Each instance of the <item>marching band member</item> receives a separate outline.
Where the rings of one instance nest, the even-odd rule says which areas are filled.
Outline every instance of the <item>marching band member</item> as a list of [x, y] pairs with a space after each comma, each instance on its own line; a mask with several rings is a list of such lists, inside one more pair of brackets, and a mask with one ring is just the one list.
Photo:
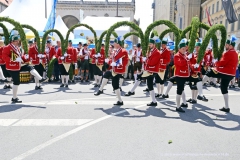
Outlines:
[[28, 65], [29, 63], [23, 53], [21, 53], [19, 46], [18, 48], [19, 42], [19, 35], [17, 34], [12, 34], [10, 37], [11, 43], [5, 47], [4, 46], [3, 53], [3, 59], [6, 63], [6, 68], [13, 80], [13, 94], [12, 103], [19, 103], [23, 102], [19, 100], [17, 96], [18, 87], [20, 83], [20, 70], [23, 71], [29, 71], [32, 75], [38, 79], [40, 83], [43, 82], [44, 82], [48, 79], [44, 78], [42, 78], [34, 68]]
[[154, 97], [158, 97], [158, 98], [162, 96], [164, 88], [164, 80], [165, 72], [167, 68], [167, 66], [171, 59], [170, 54], [171, 54], [169, 49], [167, 47], [167, 40], [163, 40], [162, 43], [162, 48], [160, 52], [161, 55], [160, 60], [159, 72], [156, 76], [155, 79], [156, 79], [155, 83], [156, 81], [156, 85], [158, 92], [158, 94]]
[[236, 44], [235, 40], [236, 41], [237, 40], [235, 36], [233, 36], [228, 40], [226, 42], [226, 46], [225, 44], [226, 51], [227, 52], [223, 53], [221, 59], [217, 62], [216, 63], [216, 67], [211, 69], [209, 72], [208, 70], [206, 74], [203, 78], [203, 83], [205, 83], [209, 77], [220, 78], [221, 78], [221, 92], [223, 95], [225, 103], [225, 106], [218, 110], [225, 112], [230, 112], [229, 104], [228, 87], [229, 83], [235, 75], [237, 66], [238, 64], [238, 55], [234, 48]]
[[[42, 63], [44, 66], [48, 64], [56, 54], [54, 47], [53, 48], [51, 39], [48, 39], [46, 43], [46, 45], [44, 55], [42, 55]], [[43, 76], [44, 77], [46, 77], [46, 71], [44, 71]], [[50, 76], [49, 78], [51, 78]]]
[[137, 48], [138, 49], [134, 50], [133, 58], [132, 56], [134, 67], [133, 65], [134, 69], [134, 77], [136, 83], [137, 81], [137, 72], [141, 72], [142, 66], [142, 55], [143, 57], [142, 52], [141, 45], [139, 42], [136, 46]]
[[85, 82], [90, 82], [88, 81], [89, 71], [89, 59], [90, 53], [88, 49], [88, 45], [86, 43], [83, 45], [82, 52], [80, 51], [79, 55], [80, 59], [83, 59], [83, 61], [81, 61], [81, 82], [83, 82], [84, 78], [84, 72], [86, 72], [85, 77]]

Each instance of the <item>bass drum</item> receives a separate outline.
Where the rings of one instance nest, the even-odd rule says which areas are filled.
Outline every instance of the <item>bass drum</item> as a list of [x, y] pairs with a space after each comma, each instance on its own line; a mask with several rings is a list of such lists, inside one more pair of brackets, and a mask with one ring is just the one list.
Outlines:
[[26, 83], [30, 82], [30, 72], [20, 72], [20, 82], [22, 83]]

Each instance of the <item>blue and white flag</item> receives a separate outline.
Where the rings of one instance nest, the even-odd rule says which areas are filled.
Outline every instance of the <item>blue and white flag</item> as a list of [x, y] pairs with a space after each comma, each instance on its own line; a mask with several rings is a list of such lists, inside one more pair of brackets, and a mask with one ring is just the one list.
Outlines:
[[54, 29], [56, 17], [56, 9], [57, 1], [59, 0], [53, 0], [53, 3], [51, 12], [46, 25], [44, 29], [44, 31], [51, 30], [49, 29]]

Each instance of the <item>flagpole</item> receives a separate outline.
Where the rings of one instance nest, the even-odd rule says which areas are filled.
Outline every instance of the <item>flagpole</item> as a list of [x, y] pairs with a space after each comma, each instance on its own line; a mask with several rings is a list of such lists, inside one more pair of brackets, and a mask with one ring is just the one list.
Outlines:
[[47, 18], [47, 0], [45, 0], [45, 18]]

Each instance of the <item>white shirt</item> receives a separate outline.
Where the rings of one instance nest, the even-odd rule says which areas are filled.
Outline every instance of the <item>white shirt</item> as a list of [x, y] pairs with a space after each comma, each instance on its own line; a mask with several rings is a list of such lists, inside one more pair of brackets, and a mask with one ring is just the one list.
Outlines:
[[140, 58], [139, 58], [141, 55], [141, 49], [139, 52], [137, 49], [137, 56], [136, 54], [137, 58], [136, 56], [136, 62], [140, 62]]

